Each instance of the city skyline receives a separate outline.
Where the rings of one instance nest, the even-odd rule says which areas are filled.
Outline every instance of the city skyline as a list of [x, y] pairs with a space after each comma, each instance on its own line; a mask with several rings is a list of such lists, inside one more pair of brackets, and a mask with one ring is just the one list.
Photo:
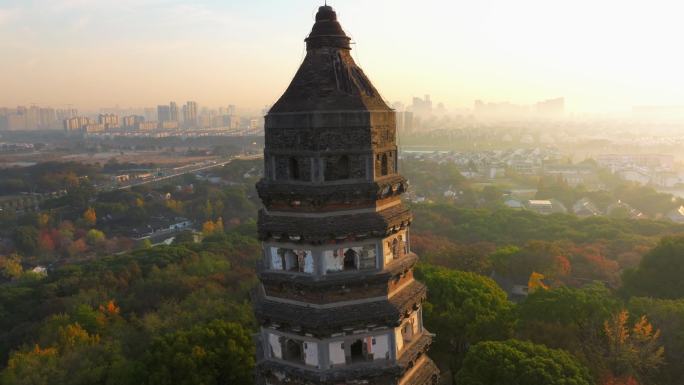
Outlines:
[[[676, 19], [681, 12], [679, 3], [667, 1], [644, 4], [607, 1], [598, 4], [587, 1], [559, 4], [537, 1], [523, 1], [514, 4], [498, 0], [471, 5], [429, 0], [418, 5], [404, 0], [364, 2], [357, 0], [331, 1], [345, 21], [346, 32], [363, 43], [353, 46], [352, 55], [375, 80], [387, 101], [399, 100], [408, 104], [412, 96], [430, 94], [449, 108], [471, 108], [475, 100], [502, 101], [530, 105], [549, 98], [566, 97], [569, 112], [603, 112], [624, 111], [640, 105], [684, 105], [684, 78], [678, 73], [684, 62], [684, 56], [674, 49], [676, 36], [681, 36], [684, 28]], [[0, 92], [0, 105], [51, 105], [59, 109], [72, 104], [87, 111], [106, 106], [155, 106], [165, 100], [197, 100], [201, 105], [216, 106], [232, 103], [257, 111], [283, 91], [303, 57], [305, 25], [321, 1], [303, 0], [296, 1], [224, 2], [206, 0], [187, 4], [173, 0], [125, 0], [114, 3], [97, 0], [18, 1], [7, 0], [0, 3], [0, 47], [6, 59], [0, 63], [0, 83], [8, 92]]]

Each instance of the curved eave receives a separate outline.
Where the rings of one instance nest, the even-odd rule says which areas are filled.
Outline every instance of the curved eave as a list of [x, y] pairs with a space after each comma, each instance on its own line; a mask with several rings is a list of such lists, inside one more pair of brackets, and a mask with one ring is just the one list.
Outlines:
[[388, 300], [379, 301], [321, 309], [269, 300], [259, 293], [255, 299], [255, 312], [260, 323], [264, 325], [278, 324], [282, 328], [300, 330], [300, 333], [307, 333], [320, 337], [327, 337], [346, 328], [365, 328], [371, 325], [393, 327], [398, 326], [403, 319], [418, 308], [426, 297], [426, 288], [424, 284], [414, 281]]

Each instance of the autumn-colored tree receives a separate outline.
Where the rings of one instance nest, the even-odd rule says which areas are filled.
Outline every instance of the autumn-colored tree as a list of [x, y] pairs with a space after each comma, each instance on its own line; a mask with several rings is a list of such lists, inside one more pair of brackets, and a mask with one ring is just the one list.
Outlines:
[[86, 241], [82, 238], [81, 238], [72, 242], [70, 246], [68, 248], [68, 252], [71, 256], [75, 256], [80, 255], [84, 253], [88, 250], [88, 247]]
[[102, 231], [95, 229], [90, 229], [87, 233], [86, 235], [86, 239], [89, 244], [94, 245], [99, 244], [105, 241], [106, 240], [106, 236], [105, 235]]
[[664, 349], [660, 344], [660, 331], [654, 329], [645, 316], [641, 316], [630, 328], [629, 323], [629, 314], [628, 310], [622, 310], [604, 322], [604, 329], [607, 339], [606, 357], [613, 376], [624, 377], [634, 376], [640, 379], [646, 378], [662, 365], [664, 360]]
[[50, 232], [46, 230], [42, 230], [40, 234], [38, 242], [38, 246], [40, 250], [44, 253], [50, 253], [54, 252], [55, 248], [56, 248], [55, 243]]
[[83, 214], [82, 219], [83, 217], [84, 223], [88, 226], [93, 226], [95, 225], [97, 221], [97, 217], [95, 209], [91, 207], [89, 207]]
[[46, 228], [50, 224], [51, 218], [50, 214], [46, 212], [44, 212], [37, 215], [37, 223], [40, 228]]
[[213, 234], [222, 233], [224, 230], [223, 219], [219, 217], [216, 221], [213, 221], [209, 220], [205, 222], [204, 223], [202, 227], [202, 232], [204, 236], [208, 236]]
[[58, 342], [60, 350], [69, 350], [81, 346], [87, 346], [99, 344], [100, 339], [99, 335], [91, 335], [77, 323], [75, 323], [60, 328], [58, 336], [60, 342]]
[[24, 384], [47, 385], [51, 383], [59, 372], [58, 365], [59, 354], [57, 348], [43, 348], [37, 345], [33, 349], [26, 351], [18, 351], [11, 354], [7, 366], [0, 376], [0, 383], [5, 384]]
[[625, 377], [620, 377], [622, 378], [611, 376], [613, 375], [609, 375], [600, 382], [600, 385], [640, 385], [640, 384], [635, 378], [631, 376]]
[[516, 327], [516, 338], [530, 340], [535, 343], [545, 345], [551, 348], [562, 349], [571, 353], [587, 366], [595, 376], [599, 376], [606, 372], [603, 353], [605, 341], [603, 329], [604, 321], [621, 308], [621, 304], [612, 294], [610, 290], [600, 283], [595, 283], [579, 289], [564, 287], [553, 288], [549, 290], [538, 290], [530, 294], [527, 299], [518, 305], [516, 309], [517, 320]]
[[455, 242], [445, 237], [441, 237], [430, 234], [417, 234], [411, 236], [411, 248], [420, 255], [423, 260], [431, 264], [458, 270], [473, 272], [485, 275], [491, 274], [492, 264], [489, 258], [489, 254], [493, 253], [496, 249], [495, 245], [487, 242], [480, 242], [472, 244], [467, 244]]
[[543, 276], [545, 275], [535, 272], [533, 272], [530, 276], [528, 282], [528, 284], [529, 292], [532, 293], [536, 291], [541, 289], [545, 290], [549, 288], [548, 287], [543, 281], [545, 277]]
[[15, 254], [6, 257], [4, 256], [0, 256], [0, 274], [8, 278], [12, 279], [16, 279], [21, 277], [23, 273], [23, 269], [21, 263], [21, 257]]
[[202, 226], [202, 232], [205, 236], [213, 234], [215, 231], [215, 226], [213, 221], [209, 220], [205, 222], [204, 222]]

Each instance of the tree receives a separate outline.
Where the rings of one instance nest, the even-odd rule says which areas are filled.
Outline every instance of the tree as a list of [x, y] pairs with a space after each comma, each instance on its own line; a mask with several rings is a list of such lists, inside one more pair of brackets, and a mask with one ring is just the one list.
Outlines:
[[637, 269], [628, 271], [623, 275], [623, 289], [626, 294], [632, 296], [647, 296], [668, 299], [675, 299], [684, 297], [684, 281], [682, 277], [684, 273], [684, 236], [664, 237], [657, 246], [644, 256]]
[[612, 374], [619, 377], [635, 376], [641, 379], [645, 379], [657, 369], [663, 363], [664, 349], [659, 343], [660, 331], [654, 329], [645, 316], [640, 317], [631, 328], [628, 324], [629, 312], [623, 309], [604, 322], [604, 328], [607, 338], [607, 346], [606, 353]]
[[89, 207], [83, 214], [83, 218], [84, 222], [87, 226], [91, 226], [91, 227], [95, 225], [97, 221], [97, 217], [95, 209], [91, 207]]
[[6, 368], [0, 375], [0, 383], [8, 385], [30, 384], [33, 385], [49, 385], [61, 372], [58, 363], [59, 356], [56, 348], [49, 348], [41, 349], [37, 344], [32, 350], [15, 352], [10, 357]]
[[86, 234], [86, 238], [88, 243], [92, 245], [94, 245], [98, 244], [102, 242], [106, 239], [105, 235], [102, 231], [95, 229], [90, 229]]
[[680, 384], [684, 383], [684, 365], [680, 364], [684, 361], [684, 336], [681, 331], [684, 330], [684, 299], [672, 300], [667, 300], [641, 297], [630, 299], [628, 307], [631, 314], [638, 317], [645, 315], [652, 324], [656, 328], [661, 332], [661, 340], [665, 349], [665, 361], [658, 374], [658, 381], [653, 382], [664, 384]]
[[587, 369], [565, 351], [550, 349], [544, 346], [516, 340], [500, 341], [493, 341], [480, 342], [471, 348], [464, 359], [463, 366], [456, 375], [456, 383], [462, 385], [592, 385], [593, 381]]
[[150, 385], [165, 385], [169, 384], [192, 385], [196, 384], [215, 385], [247, 385], [253, 383], [252, 372], [254, 365], [254, 349], [251, 336], [240, 324], [216, 320], [208, 324], [195, 326], [191, 329], [168, 334], [154, 340], [148, 351], [145, 361]]
[[17, 279], [21, 277], [23, 273], [23, 269], [21, 263], [21, 257], [15, 254], [7, 257], [0, 256], [0, 273], [4, 276], [10, 279]]
[[429, 302], [424, 304], [426, 326], [441, 337], [435, 341], [435, 356], [444, 355], [444, 359], [451, 362], [452, 366], [457, 367], [460, 360], [470, 344], [487, 339], [502, 339], [509, 338], [512, 330], [510, 314], [511, 306], [504, 291], [491, 279], [472, 273], [427, 266], [422, 266], [418, 272], [419, 278], [425, 282], [429, 290]]
[[516, 310], [517, 316], [516, 337], [551, 347], [565, 350], [572, 353], [591, 369], [592, 373], [598, 376], [606, 371], [603, 355], [604, 338], [603, 327], [604, 323], [616, 311], [620, 309], [620, 303], [604, 285], [596, 283], [580, 289], [562, 287], [549, 290], [538, 290], [530, 294], [525, 301], [518, 305]]
[[23, 255], [28, 256], [33, 255], [37, 251], [38, 247], [38, 241], [39, 235], [38, 231], [35, 227], [31, 226], [19, 226], [15, 231], [13, 236], [13, 240], [17, 248]]

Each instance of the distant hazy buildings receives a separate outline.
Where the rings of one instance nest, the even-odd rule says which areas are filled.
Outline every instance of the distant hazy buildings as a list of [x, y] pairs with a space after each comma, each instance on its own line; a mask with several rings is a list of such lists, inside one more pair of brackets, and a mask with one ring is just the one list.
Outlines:
[[71, 108], [62, 109], [34, 106], [21, 106], [14, 108], [0, 107], [0, 131], [16, 131], [54, 129], [62, 129], [68, 136], [101, 135], [135, 135], [138, 131], [146, 135], [221, 135], [224, 130], [226, 135], [263, 135], [263, 115], [257, 114], [250, 116], [237, 116], [237, 106], [230, 105], [216, 109], [200, 108], [196, 101], [188, 101], [181, 106], [172, 101], [167, 105], [159, 105], [155, 108], [122, 108], [118, 106], [101, 108], [97, 114], [79, 114], [78, 110]]
[[119, 128], [120, 126], [119, 122], [119, 118], [117, 115], [111, 114], [100, 114], [98, 117], [98, 123], [104, 126], [105, 129], [110, 129]]
[[140, 123], [141, 123], [145, 122], [145, 118], [144, 116], [136, 115], [129, 115], [131, 116], [126, 116], [122, 118], [123, 123], [122, 125], [125, 130], [136, 130]]
[[413, 98], [412, 105], [410, 106], [410, 110], [417, 115], [428, 115], [432, 113], [432, 108], [433, 108], [431, 99], [430, 95], [425, 95], [424, 98], [416, 97]]
[[171, 101], [169, 105], [169, 121], [178, 122], [179, 122], [179, 112], [177, 104], [175, 102]]
[[157, 108], [157, 120], [162, 123], [165, 122], [171, 121], [171, 110], [169, 105], [159, 105]]
[[508, 102], [485, 102], [481, 100], [475, 100], [473, 108], [473, 112], [477, 117], [495, 119], [516, 119], [539, 118], [563, 118], [565, 111], [565, 99], [561, 97], [537, 102], [534, 106], [524, 105], [519, 105]]
[[48, 107], [41, 107], [33, 105], [29, 107], [21, 106], [14, 108], [0, 108], [0, 130], [16, 131], [31, 130], [43, 130], [56, 129], [60, 128], [60, 123], [63, 119], [72, 117], [78, 114], [75, 109], [58, 110]]
[[63, 125], [64, 129], [67, 134], [82, 133], [87, 125], [96, 123], [92, 121], [88, 117], [80, 116], [70, 118], [63, 120]]
[[550, 117], [561, 117], [564, 115], [565, 107], [565, 99], [561, 97], [561, 98], [550, 99], [536, 103], [536, 110], [537, 114]]
[[192, 128], [197, 126], [198, 122], [198, 107], [196, 102], [192, 101], [189, 101], [184, 105], [183, 110], [184, 126]]

